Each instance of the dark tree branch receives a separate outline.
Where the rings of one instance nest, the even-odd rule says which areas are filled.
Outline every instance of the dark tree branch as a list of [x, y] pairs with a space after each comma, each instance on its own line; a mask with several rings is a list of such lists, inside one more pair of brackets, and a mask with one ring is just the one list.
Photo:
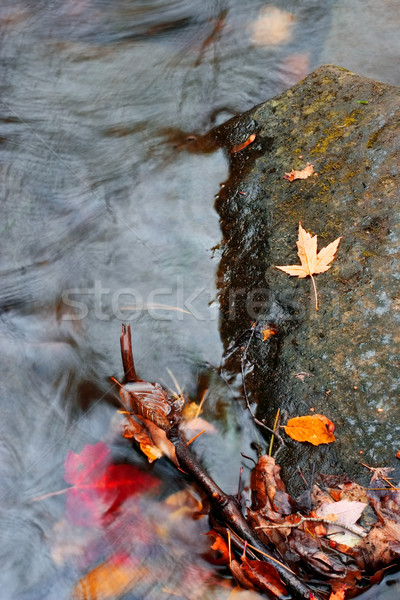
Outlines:
[[[271, 556], [270, 550], [262, 543], [258, 536], [245, 519], [241, 511], [240, 506], [236, 498], [225, 494], [211, 478], [188, 448], [186, 441], [176, 426], [166, 432], [168, 438], [174, 445], [179, 465], [206, 493], [211, 503], [213, 516], [232, 531], [237, 537], [233, 536], [232, 540], [239, 540], [237, 545], [242, 545], [246, 540], [254, 552], [259, 551], [259, 558], [275, 567], [282, 581], [294, 597], [303, 600], [310, 600], [310, 589], [291, 570], [278, 560]], [[319, 598], [314, 594], [315, 600]]]
[[[310, 590], [293, 571], [271, 555], [271, 551], [262, 542], [255, 531], [246, 520], [241, 511], [240, 503], [236, 497], [225, 494], [222, 490], [212, 479], [189, 449], [186, 440], [179, 429], [180, 415], [173, 411], [165, 414], [160, 426], [157, 410], [147, 410], [145, 394], [140, 397], [135, 399], [136, 403], [143, 403], [143, 410], [138, 411], [141, 416], [146, 409], [146, 418], [150, 419], [156, 425], [164, 430], [168, 439], [174, 446], [177, 460], [180, 468], [194, 480], [203, 490], [210, 500], [212, 516], [223, 527], [231, 532], [231, 539], [235, 547], [242, 549], [246, 541], [252, 552], [260, 559], [275, 567], [282, 581], [295, 599], [302, 600], [310, 600]], [[121, 352], [126, 382], [140, 381], [135, 372], [131, 342], [130, 325], [123, 325], [121, 337]], [[147, 384], [149, 388], [149, 398], [154, 399], [154, 389], [157, 384]], [[166, 391], [162, 398], [162, 405], [168, 402], [168, 394]], [[251, 336], [245, 352], [246, 355], [252, 336]]]

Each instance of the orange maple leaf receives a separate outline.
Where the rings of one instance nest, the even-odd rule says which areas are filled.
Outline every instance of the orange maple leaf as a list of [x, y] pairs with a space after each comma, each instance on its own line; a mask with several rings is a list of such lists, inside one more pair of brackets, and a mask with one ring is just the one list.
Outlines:
[[289, 173], [285, 173], [284, 178], [291, 182], [297, 179], [306, 179], [312, 175], [313, 174], [318, 175], [314, 171], [313, 165], [311, 163], [307, 162], [306, 166], [304, 169], [300, 170], [296, 170], [292, 169]]
[[263, 341], [264, 341], [268, 340], [271, 336], [275, 335], [279, 332], [278, 331], [277, 327], [266, 327], [262, 329], [261, 328], [261, 333], [263, 336]]
[[345, 592], [346, 584], [344, 584], [341, 589], [330, 595], [329, 600], [344, 600], [345, 598]]
[[284, 426], [286, 434], [293, 439], [300, 442], [308, 442], [314, 445], [318, 445], [335, 441], [335, 437], [333, 433], [334, 429], [334, 424], [324, 415], [317, 414], [313, 415], [297, 417], [290, 419], [285, 427]]
[[277, 268], [292, 276], [303, 278], [310, 276], [312, 280], [314, 289], [315, 296], [316, 310], [318, 310], [318, 297], [315, 282], [313, 275], [325, 272], [331, 267], [330, 263], [332, 262], [335, 256], [341, 237], [326, 246], [317, 254], [317, 235], [313, 236], [304, 230], [299, 221], [299, 231], [297, 244], [298, 250], [298, 255], [302, 264], [300, 265], [277, 266]]

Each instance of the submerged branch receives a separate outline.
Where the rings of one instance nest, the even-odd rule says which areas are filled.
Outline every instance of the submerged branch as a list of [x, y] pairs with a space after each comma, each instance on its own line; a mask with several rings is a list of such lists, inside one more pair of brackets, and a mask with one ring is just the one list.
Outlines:
[[[264, 561], [275, 567], [282, 581], [295, 598], [310, 600], [310, 589], [295, 575], [291, 569], [272, 556], [269, 550], [263, 543], [253, 529], [244, 518], [237, 499], [224, 493], [208, 474], [188, 448], [186, 442], [176, 426], [167, 432], [167, 437], [174, 445], [179, 465], [206, 493], [210, 501], [214, 517], [238, 537], [242, 545], [246, 540], [250, 548]], [[232, 542], [237, 538], [232, 536]]]
[[[169, 441], [173, 444], [180, 469], [189, 476], [199, 485], [209, 498], [213, 519], [229, 532], [233, 545], [240, 548], [247, 544], [258, 559], [267, 562], [276, 569], [281, 579], [294, 598], [301, 600], [309, 600], [311, 591], [292, 570], [272, 555], [270, 550], [261, 540], [242, 514], [240, 504], [236, 497], [225, 494], [208, 474], [188, 447], [187, 442], [179, 428], [180, 415], [173, 408], [173, 404], [166, 406], [171, 401], [166, 391], [161, 403], [158, 399], [157, 407], [153, 402], [152, 410], [146, 409], [146, 417], [156, 425], [164, 430]], [[138, 380], [134, 367], [129, 326], [123, 325], [121, 339], [121, 350], [126, 382]], [[146, 407], [146, 397], [135, 397], [135, 405], [142, 403]], [[158, 409], [163, 411], [161, 425], [158, 417]], [[280, 438], [279, 433], [270, 431]], [[157, 384], [147, 384], [154, 388]], [[129, 394], [129, 389], [124, 392]], [[318, 600], [317, 596], [313, 596]]]

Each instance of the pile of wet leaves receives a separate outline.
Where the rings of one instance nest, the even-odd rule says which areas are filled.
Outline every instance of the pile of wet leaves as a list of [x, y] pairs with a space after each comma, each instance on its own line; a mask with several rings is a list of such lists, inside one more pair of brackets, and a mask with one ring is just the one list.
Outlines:
[[[371, 469], [373, 473], [369, 488], [362, 487], [345, 476], [319, 475], [296, 500], [287, 493], [280, 475], [280, 468], [271, 456], [265, 455], [260, 457], [251, 475], [251, 491], [252, 503], [247, 512], [247, 519], [264, 543], [275, 550], [282, 563], [305, 581], [318, 596], [335, 600], [342, 600], [354, 597], [381, 580], [388, 567], [399, 562], [400, 554], [400, 488], [393, 485], [389, 477], [391, 469], [385, 468]], [[266, 592], [276, 598], [286, 598], [288, 593], [275, 569], [263, 561], [249, 559], [245, 548], [239, 561], [231, 557], [228, 540], [213, 530], [214, 541], [212, 548], [220, 554], [221, 561], [228, 565], [234, 577], [241, 586]]]

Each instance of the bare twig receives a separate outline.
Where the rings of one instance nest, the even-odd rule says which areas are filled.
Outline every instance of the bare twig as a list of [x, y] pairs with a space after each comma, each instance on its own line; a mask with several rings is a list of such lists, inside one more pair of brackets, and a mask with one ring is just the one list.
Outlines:
[[297, 515], [301, 518], [298, 522], [294, 523], [286, 523], [270, 525], [262, 525], [254, 527], [255, 530], [262, 529], [272, 529], [293, 528], [297, 528], [304, 523], [311, 522], [316, 522], [341, 528], [349, 531], [358, 537], [362, 538], [367, 536], [367, 532], [361, 532], [357, 529], [351, 525], [347, 525], [330, 520], [326, 518], [314, 517], [306, 517], [302, 515]]

